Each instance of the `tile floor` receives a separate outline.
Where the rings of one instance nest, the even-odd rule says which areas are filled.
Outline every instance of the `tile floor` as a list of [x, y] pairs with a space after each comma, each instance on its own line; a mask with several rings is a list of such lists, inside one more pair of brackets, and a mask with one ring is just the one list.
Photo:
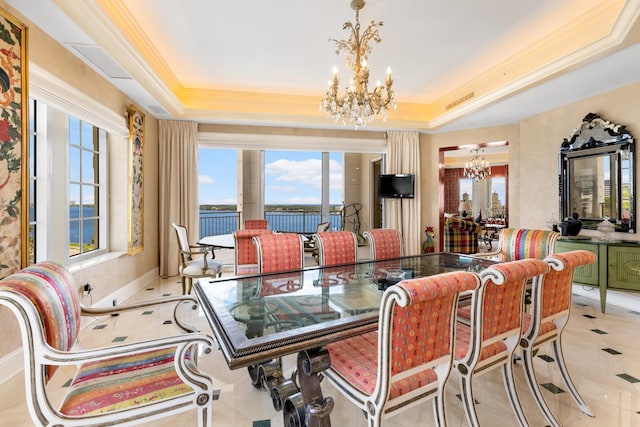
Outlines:
[[[565, 390], [554, 363], [548, 361], [552, 354], [550, 347], [543, 347], [536, 358], [536, 368], [540, 381], [548, 386], [543, 392], [553, 411], [563, 426], [640, 426], [640, 312], [623, 309], [608, 305], [606, 314], [600, 313], [598, 301], [574, 295], [571, 319], [564, 335], [564, 351], [569, 369], [578, 388], [596, 415], [592, 418], [581, 413]], [[274, 410], [268, 394], [252, 387], [246, 369], [229, 370], [219, 350], [201, 359], [200, 367], [212, 376], [219, 395], [213, 406], [213, 426], [283, 427], [282, 413]], [[168, 309], [149, 312], [125, 313], [117, 317], [97, 318], [81, 332], [81, 344], [86, 348], [121, 341], [125, 342], [177, 332], [169, 320], [172, 316]], [[517, 423], [507, 403], [499, 371], [491, 371], [474, 381], [480, 423], [494, 427], [513, 426]], [[0, 387], [0, 425], [18, 427], [33, 425], [28, 415], [24, 395], [23, 376], [20, 372]], [[366, 427], [364, 415], [346, 400], [327, 382], [323, 382], [324, 394], [333, 396], [336, 401], [332, 417], [332, 426]], [[397, 427], [434, 426], [431, 403], [408, 410], [388, 419], [384, 426]], [[446, 405], [449, 426], [465, 426], [466, 422], [458, 395], [458, 378], [453, 372], [447, 386]], [[137, 300], [180, 293], [179, 278], [173, 277], [164, 280], [158, 279], [130, 299]], [[545, 426], [545, 421], [531, 398], [522, 374], [522, 369], [515, 369], [518, 390], [531, 426]], [[197, 426], [196, 412], [191, 412], [145, 425], [150, 426]], [[186, 311], [182, 314], [207, 333], [211, 333], [205, 319], [199, 311]], [[63, 371], [58, 373], [50, 386], [55, 399], [56, 390], [62, 390], [69, 377]], [[293, 356], [284, 359], [286, 371], [290, 372], [294, 362]]]

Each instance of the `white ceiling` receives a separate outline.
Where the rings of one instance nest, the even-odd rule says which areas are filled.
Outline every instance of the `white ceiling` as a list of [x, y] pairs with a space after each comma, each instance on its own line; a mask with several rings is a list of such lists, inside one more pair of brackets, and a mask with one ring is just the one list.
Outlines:
[[[335, 55], [335, 49], [329, 38], [342, 39], [348, 37], [341, 24], [355, 19], [348, 0], [248, 0], [244, 1], [168, 0], [7, 0], [13, 7], [102, 74], [102, 70], [80, 52], [101, 54], [104, 67], [113, 60], [121, 67], [108, 71], [114, 84], [157, 118], [193, 119], [203, 122], [285, 125], [307, 127], [341, 127], [316, 110], [311, 114], [279, 113], [279, 103], [283, 96], [293, 103], [310, 99], [319, 105], [334, 64], [338, 65], [344, 81], [348, 81], [344, 57]], [[512, 123], [532, 115], [640, 80], [640, 45], [633, 42], [640, 0], [539, 0], [535, 1], [477, 0], [368, 0], [359, 20], [364, 28], [372, 19], [385, 22], [380, 29], [381, 43], [374, 47], [369, 59], [372, 83], [384, 77], [387, 66], [392, 66], [398, 106], [398, 121], [392, 113], [388, 125], [378, 122], [372, 127], [415, 128], [429, 133]], [[399, 117], [414, 106], [430, 105], [455, 94], [497, 67], [530, 54], [537, 45], [548, 53], [579, 23], [590, 22], [597, 27], [600, 15], [604, 26], [613, 28], [608, 34], [586, 46], [576, 46], [571, 52], [523, 75], [518, 81], [496, 87], [476, 99], [430, 121], [403, 120]], [[215, 93], [200, 107], [188, 106], [183, 97], [184, 87], [196, 94]], [[239, 111], [218, 109], [214, 105], [221, 93], [240, 104]], [[254, 111], [246, 112], [242, 102], [253, 103]], [[271, 97], [272, 105], [260, 102]], [[612, 12], [617, 19], [606, 21]], [[511, 69], [505, 66], [506, 79]]]

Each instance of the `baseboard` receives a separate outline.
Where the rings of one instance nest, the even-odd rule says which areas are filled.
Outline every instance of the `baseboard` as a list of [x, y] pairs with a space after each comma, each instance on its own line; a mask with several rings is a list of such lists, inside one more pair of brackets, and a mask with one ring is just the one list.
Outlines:
[[[613, 305], [633, 311], [640, 311], [640, 293], [618, 291], [616, 290], [607, 290], [606, 303], [608, 305]], [[588, 286], [574, 283], [572, 291], [574, 294], [598, 301], [600, 301], [600, 289], [597, 287]]]
[[[123, 302], [130, 297], [147, 286], [151, 282], [159, 277], [159, 269], [155, 268], [147, 273], [126, 285], [110, 295], [102, 299], [92, 306], [97, 307], [107, 307], [112, 306], [113, 299], [117, 299], [119, 302]], [[0, 386], [17, 374], [24, 370], [23, 350], [21, 345], [21, 347], [6, 355], [0, 358]], [[92, 320], [87, 322], [81, 322], [81, 330], [93, 324], [96, 320]]]

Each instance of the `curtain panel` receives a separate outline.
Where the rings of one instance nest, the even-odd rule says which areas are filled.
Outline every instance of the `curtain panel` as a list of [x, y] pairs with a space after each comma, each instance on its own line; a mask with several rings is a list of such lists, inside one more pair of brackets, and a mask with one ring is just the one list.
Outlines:
[[424, 231], [420, 225], [420, 215], [421, 197], [419, 172], [420, 168], [419, 132], [415, 131], [388, 131], [387, 136], [388, 140], [385, 173], [415, 174], [415, 199], [385, 199], [385, 223], [387, 227], [397, 229], [401, 234], [403, 241], [405, 255], [412, 255], [421, 253], [421, 242]]
[[178, 275], [178, 247], [175, 232], [171, 227], [171, 223], [181, 224], [187, 227], [190, 243], [199, 240], [199, 205], [198, 182], [198, 127], [197, 122], [189, 121], [175, 121], [159, 120], [159, 234], [160, 276], [165, 277]]

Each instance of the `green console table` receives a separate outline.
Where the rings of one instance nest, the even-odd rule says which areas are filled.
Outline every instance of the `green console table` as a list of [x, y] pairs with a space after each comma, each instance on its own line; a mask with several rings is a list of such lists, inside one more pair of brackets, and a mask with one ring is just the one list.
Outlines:
[[598, 259], [596, 263], [580, 267], [574, 273], [574, 282], [599, 287], [600, 293], [601, 311], [605, 313], [606, 301], [606, 294], [608, 289], [632, 291], [640, 291], [640, 243], [593, 240], [585, 240], [561, 238], [556, 241], [555, 252], [565, 252], [573, 250], [582, 249], [592, 252], [597, 255]]

